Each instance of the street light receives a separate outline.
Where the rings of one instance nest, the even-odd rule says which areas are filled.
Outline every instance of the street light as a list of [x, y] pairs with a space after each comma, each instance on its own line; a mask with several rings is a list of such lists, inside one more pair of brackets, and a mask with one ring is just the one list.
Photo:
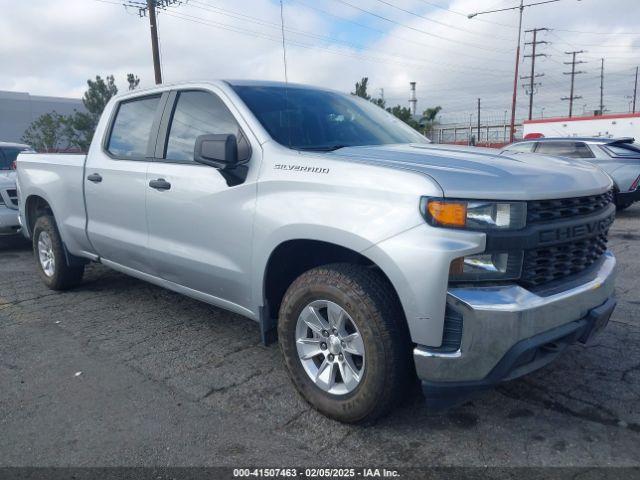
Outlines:
[[468, 19], [471, 19], [479, 15], [508, 11], [518, 9], [519, 13], [518, 36], [516, 52], [515, 65], [514, 80], [512, 102], [510, 132], [509, 138], [511, 143], [514, 141], [517, 92], [518, 72], [520, 53], [520, 49], [522, 29], [522, 18], [524, 8], [544, 4], [557, 2], [561, 0], [548, 0], [524, 5], [523, 0], [520, 0], [519, 6], [476, 12], [467, 15]]

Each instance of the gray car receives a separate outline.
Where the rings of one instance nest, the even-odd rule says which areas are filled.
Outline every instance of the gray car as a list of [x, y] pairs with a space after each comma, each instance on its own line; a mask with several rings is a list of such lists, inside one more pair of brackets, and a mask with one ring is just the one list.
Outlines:
[[511, 154], [515, 152], [536, 153], [584, 160], [597, 165], [605, 171], [614, 181], [614, 189], [615, 201], [618, 211], [627, 208], [640, 199], [640, 143], [635, 142], [633, 138], [568, 137], [567, 137], [560, 137], [556, 138], [540, 138], [533, 140], [525, 140], [508, 145], [502, 152]]
[[33, 151], [28, 145], [15, 143], [0, 142], [0, 236], [7, 235], [12, 235], [18, 232], [20, 228], [18, 220], [18, 204], [16, 184], [15, 163], [17, 157], [19, 153], [27, 151]]

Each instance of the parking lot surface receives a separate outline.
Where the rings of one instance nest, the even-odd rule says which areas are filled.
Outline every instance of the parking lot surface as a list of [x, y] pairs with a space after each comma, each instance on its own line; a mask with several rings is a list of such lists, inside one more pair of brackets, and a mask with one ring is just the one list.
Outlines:
[[640, 466], [640, 259], [640, 205], [619, 214], [610, 234], [610, 246], [618, 257], [617, 308], [607, 328], [591, 346], [573, 346], [553, 364], [543, 370], [481, 394], [444, 414], [429, 411], [416, 391], [404, 405], [374, 425], [362, 427], [339, 424], [315, 412], [297, 395], [286, 375], [277, 345], [261, 346], [257, 323], [109, 270], [99, 264], [88, 267], [83, 285], [73, 291], [61, 293], [47, 290], [37, 277], [29, 246], [18, 239], [0, 241], [0, 466], [186, 466], [197, 465], [256, 466], [336, 466], [345, 465], [419, 466], [423, 465], [488, 466], [568, 465], [575, 466]]

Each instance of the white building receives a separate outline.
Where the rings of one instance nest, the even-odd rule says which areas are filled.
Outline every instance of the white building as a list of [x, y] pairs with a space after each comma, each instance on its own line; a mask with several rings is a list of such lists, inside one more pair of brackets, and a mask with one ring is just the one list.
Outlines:
[[628, 113], [626, 114], [611, 114], [598, 116], [568, 117], [549, 118], [524, 121], [524, 138], [549, 137], [568, 137], [572, 136], [589, 137], [603, 137], [607, 138], [620, 137], [633, 137], [640, 140], [640, 113]]

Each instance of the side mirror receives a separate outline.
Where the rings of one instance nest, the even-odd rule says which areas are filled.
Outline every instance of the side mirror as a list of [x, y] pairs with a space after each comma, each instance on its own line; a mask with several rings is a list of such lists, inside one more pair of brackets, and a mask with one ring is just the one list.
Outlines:
[[231, 134], [207, 134], [198, 136], [196, 139], [194, 150], [194, 161], [200, 163], [211, 166], [220, 170], [231, 169], [237, 166], [239, 162], [237, 141], [235, 135]]

